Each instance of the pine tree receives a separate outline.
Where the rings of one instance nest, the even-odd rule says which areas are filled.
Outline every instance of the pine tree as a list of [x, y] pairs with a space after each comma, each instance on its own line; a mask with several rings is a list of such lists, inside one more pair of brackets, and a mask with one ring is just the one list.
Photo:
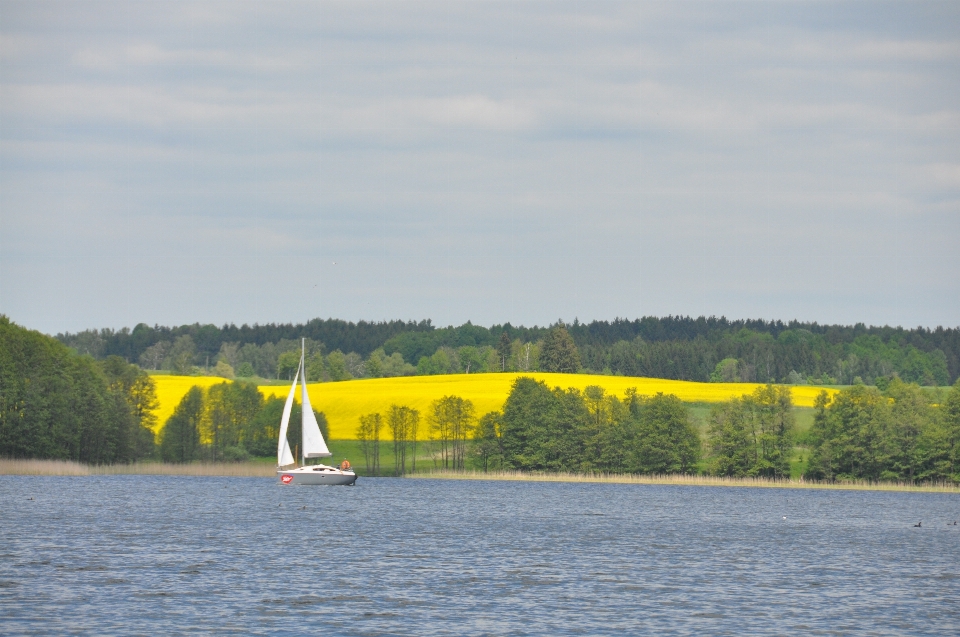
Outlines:
[[548, 335], [544, 341], [539, 358], [541, 371], [549, 372], [576, 373], [581, 367], [579, 352], [572, 338], [561, 322]]
[[511, 341], [506, 331], [502, 332], [496, 349], [497, 349], [498, 359], [501, 367], [501, 371], [506, 371], [506, 367], [511, 351]]

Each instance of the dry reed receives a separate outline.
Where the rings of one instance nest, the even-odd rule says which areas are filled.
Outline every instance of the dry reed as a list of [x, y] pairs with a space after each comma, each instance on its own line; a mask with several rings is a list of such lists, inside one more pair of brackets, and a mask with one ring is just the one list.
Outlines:
[[[748, 477], [743, 478], [697, 475], [649, 475], [554, 473], [507, 471], [488, 472], [435, 470], [405, 476], [416, 479], [481, 480], [555, 482], [725, 487], [784, 488], [960, 493], [960, 485], [949, 483], [930, 483], [918, 485], [901, 482], [873, 482], [862, 480], [848, 480], [829, 483], [825, 482]], [[76, 462], [59, 460], [0, 459], [0, 475], [84, 476], [105, 475], [156, 475], [242, 477], [276, 477], [276, 469], [272, 464], [256, 462], [171, 464], [154, 462], [106, 465], [88, 465]]]
[[0, 475], [86, 476], [97, 475], [160, 475], [250, 477], [276, 477], [276, 469], [272, 464], [249, 462], [227, 463], [204, 463], [172, 464], [153, 462], [105, 465], [88, 465], [77, 462], [58, 460], [13, 459], [0, 459]]
[[949, 483], [931, 483], [919, 485], [901, 482], [874, 482], [863, 480], [849, 480], [830, 483], [826, 482], [749, 477], [744, 478], [698, 475], [682, 475], [678, 474], [660, 475], [600, 474], [520, 472], [512, 471], [484, 472], [439, 470], [423, 473], [413, 474], [406, 477], [427, 479], [481, 480], [595, 483], [724, 487], [780, 488], [931, 492], [944, 493], [960, 493], [960, 485]]

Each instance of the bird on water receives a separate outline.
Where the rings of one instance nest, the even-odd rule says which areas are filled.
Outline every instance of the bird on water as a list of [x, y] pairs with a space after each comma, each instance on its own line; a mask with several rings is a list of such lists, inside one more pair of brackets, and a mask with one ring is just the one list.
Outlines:
[[921, 528], [922, 521], [920, 522], [919, 522], [915, 525], [913, 525], [915, 529], [916, 528]]

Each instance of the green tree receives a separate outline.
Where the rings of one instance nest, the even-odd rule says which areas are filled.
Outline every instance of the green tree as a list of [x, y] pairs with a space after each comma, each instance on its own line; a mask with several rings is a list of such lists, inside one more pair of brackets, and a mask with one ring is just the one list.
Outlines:
[[914, 383], [907, 383], [893, 377], [886, 385], [884, 393], [862, 384], [840, 391], [829, 404], [825, 395], [818, 399], [814, 424], [808, 439], [813, 448], [810, 457], [809, 476], [820, 480], [857, 479], [920, 482], [935, 480], [955, 480], [953, 460], [957, 449], [948, 424], [951, 409], [950, 396], [940, 410], [931, 405], [931, 396]]
[[307, 377], [309, 382], [322, 382], [326, 376], [326, 363], [325, 358], [321, 352], [317, 351], [308, 356], [305, 363]]
[[636, 433], [630, 449], [630, 459], [627, 464], [633, 472], [653, 474], [693, 473], [701, 455], [701, 442], [699, 434], [692, 422], [689, 410], [677, 396], [658, 393], [651, 397], [638, 399], [632, 402], [632, 413], [636, 423]]
[[942, 417], [944, 437], [944, 444], [948, 450], [944, 472], [953, 482], [960, 482], [960, 378], [952, 387], [942, 408]]
[[739, 362], [734, 358], [725, 358], [717, 364], [710, 376], [710, 382], [723, 383], [731, 383], [740, 381], [739, 368]]
[[742, 477], [749, 475], [755, 461], [755, 448], [751, 440], [751, 428], [748, 424], [749, 412], [744, 406], [740, 398], [729, 402], [717, 404], [711, 408], [709, 419], [710, 473], [721, 476]]
[[874, 388], [863, 385], [856, 385], [837, 394], [825, 409], [821, 422], [815, 421], [811, 438], [814, 443], [809, 465], [809, 474], [812, 478], [829, 480], [851, 478], [879, 480], [887, 465], [884, 450], [884, 433], [889, 427], [890, 413], [888, 399]]
[[455, 356], [456, 353], [451, 349], [442, 347], [436, 350], [430, 357], [421, 357], [417, 366], [417, 375], [438, 375], [454, 373], [457, 369], [458, 365]]
[[486, 414], [480, 418], [474, 433], [474, 452], [480, 463], [483, 471], [487, 472], [490, 468], [502, 468], [503, 449], [502, 444], [502, 414], [496, 410]]
[[226, 382], [209, 387], [206, 391], [204, 398], [204, 411], [200, 427], [202, 437], [211, 460], [237, 460], [244, 459], [248, 453], [245, 447], [244, 435], [248, 429], [247, 424], [254, 419], [263, 406], [263, 397], [255, 384], [241, 382]]
[[592, 450], [590, 459], [582, 464], [584, 470], [599, 470], [604, 472], [621, 473], [630, 471], [629, 460], [630, 448], [636, 438], [636, 424], [631, 416], [631, 408], [639, 400], [635, 388], [628, 389], [623, 402], [615, 396], [602, 394], [588, 386], [584, 392], [584, 398], [593, 421], [593, 438], [589, 445]]
[[161, 431], [160, 453], [164, 462], [185, 463], [198, 459], [200, 448], [200, 423], [203, 413], [203, 391], [198, 387], [194, 386], [187, 393], [175, 409], [173, 415], [169, 418]]
[[412, 449], [413, 461], [413, 468], [415, 469], [416, 440], [419, 421], [419, 411], [406, 406], [399, 406], [394, 404], [390, 406], [387, 417], [387, 425], [391, 431], [394, 443], [395, 475], [401, 476], [406, 474], [407, 458], [408, 450]]
[[465, 346], [458, 348], [457, 353], [460, 365], [464, 373], [479, 373], [487, 371], [485, 361], [485, 357], [481, 349], [471, 346]]
[[256, 373], [251, 363], [246, 361], [240, 363], [236, 369], [235, 374], [238, 377], [245, 378], [249, 378], [253, 377]]
[[182, 335], [175, 339], [167, 355], [166, 366], [174, 375], [190, 375], [193, 370], [193, 366], [196, 354], [196, 347], [191, 335]]
[[326, 366], [326, 370], [330, 381], [341, 381], [348, 380], [352, 377], [347, 369], [345, 356], [340, 350], [336, 350], [327, 355]]
[[234, 379], [236, 374], [232, 366], [223, 360], [221, 360], [216, 363], [213, 373], [217, 376], [228, 379]]
[[258, 457], [275, 457], [277, 452], [279, 435], [279, 430], [285, 399], [277, 396], [271, 396], [264, 399], [261, 407], [252, 418], [243, 423], [242, 444], [248, 454]]
[[580, 392], [574, 389], [566, 391], [556, 388], [552, 391], [545, 383], [526, 377], [519, 377], [515, 381], [504, 405], [502, 423], [502, 443], [505, 468], [526, 471], [580, 471], [586, 454], [590, 415]]
[[440, 442], [443, 467], [458, 470], [463, 470], [465, 466], [466, 444], [475, 425], [474, 407], [472, 401], [458, 396], [446, 396], [432, 402], [431, 428]]
[[155, 438], [153, 431], [157, 423], [154, 412], [159, 405], [156, 396], [156, 384], [145, 372], [117, 356], [111, 356], [99, 363], [110, 389], [123, 397], [132, 418], [128, 425], [122, 424], [127, 420], [122, 418], [118, 422], [116, 434], [117, 440], [117, 460], [128, 461], [152, 456], [155, 451]]
[[125, 389], [111, 383], [103, 369], [90, 356], [80, 356], [57, 340], [16, 325], [0, 314], [0, 456], [19, 458], [46, 458], [71, 460], [96, 464], [131, 461], [137, 457], [136, 433], [137, 425]]
[[767, 384], [756, 389], [751, 396], [752, 401], [755, 443], [758, 447], [757, 462], [753, 469], [753, 474], [768, 477], [789, 477], [789, 455], [792, 448], [795, 423], [791, 393], [788, 387]]
[[139, 356], [139, 362], [142, 367], [155, 370], [159, 370], [160, 366], [166, 358], [170, 343], [161, 341], [145, 349], [143, 353]]
[[382, 348], [373, 351], [365, 363], [366, 372], [368, 377], [373, 378], [380, 378], [384, 376], [384, 364], [385, 354]]
[[300, 353], [296, 351], [287, 351], [279, 354], [277, 361], [276, 375], [278, 379], [284, 379], [292, 381], [299, 368], [300, 362]]
[[575, 373], [580, 369], [580, 359], [579, 352], [572, 338], [562, 323], [550, 331], [540, 348], [539, 363], [541, 371], [548, 372]]
[[758, 476], [778, 478], [789, 476], [789, 453], [792, 447], [792, 435], [794, 424], [792, 400], [789, 388], [770, 384], [757, 388], [753, 393], [712, 408], [710, 417], [709, 442], [712, 451], [711, 470], [715, 475], [738, 476]]
[[506, 331], [503, 331], [497, 345], [497, 353], [501, 372], [506, 371], [507, 365], [511, 355], [511, 341]]
[[889, 429], [884, 432], [884, 448], [883, 455], [888, 459], [886, 468], [881, 474], [882, 480], [903, 480], [911, 482], [931, 477], [936, 473], [934, 466], [940, 451], [936, 442], [938, 435], [932, 406], [928, 394], [917, 385], [905, 383], [898, 379], [894, 379], [883, 394], [894, 401], [889, 405], [890, 417], [887, 421]]
[[380, 435], [383, 425], [383, 420], [380, 413], [372, 413], [360, 417], [360, 423], [357, 430], [357, 437], [361, 444], [361, 448], [364, 454], [367, 472], [375, 476], [380, 475]]

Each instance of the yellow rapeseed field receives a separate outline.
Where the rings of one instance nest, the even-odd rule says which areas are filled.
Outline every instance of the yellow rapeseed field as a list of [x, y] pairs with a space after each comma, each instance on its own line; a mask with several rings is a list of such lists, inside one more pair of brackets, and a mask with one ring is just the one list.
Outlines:
[[154, 429], [155, 434], [164, 426], [167, 420], [173, 413], [175, 408], [194, 385], [205, 389], [211, 386], [228, 381], [224, 378], [214, 377], [176, 376], [170, 375], [151, 375], [156, 384], [157, 398], [159, 405], [155, 412], [157, 423]]
[[[528, 376], [545, 382], [551, 387], [583, 389], [590, 385], [600, 385], [610, 394], [622, 396], [627, 389], [635, 387], [641, 395], [652, 395], [658, 392], [677, 395], [684, 402], [721, 402], [752, 392], [761, 385], [742, 383], [705, 383], [648, 378], [544, 373], [490, 373], [369, 379], [307, 385], [313, 408], [326, 413], [331, 439], [354, 439], [359, 417], [369, 413], [385, 413], [392, 404], [405, 405], [421, 411], [421, 436], [427, 435], [426, 419], [433, 401], [446, 395], [456, 395], [473, 401], [477, 416], [501, 408], [515, 379], [521, 376]], [[223, 382], [222, 378], [155, 376], [161, 408], [157, 412], [160, 425], [164, 424], [176, 405], [192, 385], [208, 386]], [[816, 386], [791, 386], [795, 406], [812, 407], [817, 394], [824, 389]], [[285, 398], [290, 388], [286, 386], [260, 386], [263, 395]], [[836, 393], [835, 389], [825, 389], [830, 394]]]

